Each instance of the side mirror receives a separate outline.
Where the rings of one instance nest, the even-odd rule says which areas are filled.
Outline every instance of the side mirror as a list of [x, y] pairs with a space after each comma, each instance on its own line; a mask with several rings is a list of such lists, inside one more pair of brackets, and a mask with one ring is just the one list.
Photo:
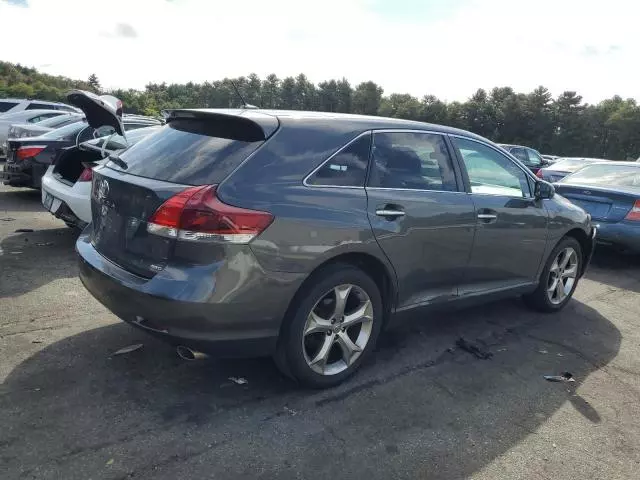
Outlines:
[[540, 180], [536, 182], [534, 195], [537, 200], [544, 199], [551, 199], [555, 194], [555, 189], [553, 185], [545, 181]]

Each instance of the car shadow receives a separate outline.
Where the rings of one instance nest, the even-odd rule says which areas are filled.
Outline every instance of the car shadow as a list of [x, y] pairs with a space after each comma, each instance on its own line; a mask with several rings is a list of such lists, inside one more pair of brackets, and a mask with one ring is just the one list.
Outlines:
[[[561, 313], [554, 315], [531, 314], [517, 301], [505, 301], [479, 308], [423, 318], [424, 314], [383, 334], [375, 355], [357, 375], [339, 387], [324, 391], [304, 390], [282, 377], [269, 359], [180, 361], [171, 347], [121, 322], [83, 332], [46, 346], [13, 368], [0, 388], [2, 460], [7, 477], [76, 478], [379, 478], [465, 478], [488, 464], [532, 434], [562, 406], [570, 403], [589, 425], [601, 422], [597, 400], [591, 403], [576, 394], [576, 389], [591, 373], [606, 366], [617, 354], [622, 336], [616, 327], [597, 311], [575, 300]], [[542, 375], [571, 371], [577, 382], [572, 384], [546, 382]], [[113, 355], [119, 348], [140, 343], [144, 346], [127, 354]], [[469, 344], [485, 355], [477, 355]]]
[[75, 261], [75, 241], [79, 233], [67, 227], [27, 231], [10, 234], [0, 240], [0, 298], [24, 294], [60, 278], [69, 278], [77, 276], [77, 269]]
[[44, 208], [41, 202], [41, 194], [40, 190], [5, 186], [0, 191], [0, 215], [4, 215], [7, 211], [16, 212], [45, 212]]
[[612, 248], [598, 245], [594, 254], [590, 267], [587, 271], [586, 278], [618, 288], [640, 292], [640, 254], [622, 253]]

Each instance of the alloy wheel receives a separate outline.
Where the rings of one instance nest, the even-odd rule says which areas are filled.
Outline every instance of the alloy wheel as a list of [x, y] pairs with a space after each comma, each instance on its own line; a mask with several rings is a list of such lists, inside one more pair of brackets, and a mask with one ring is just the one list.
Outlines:
[[361, 356], [371, 337], [373, 322], [373, 306], [370, 298], [362, 288], [352, 284], [343, 284], [335, 287], [321, 297], [308, 314], [304, 328], [302, 340], [304, 356], [308, 366], [315, 372], [322, 375], [334, 375], [342, 372], [348, 368]]
[[553, 262], [550, 269], [547, 285], [547, 295], [550, 302], [555, 305], [561, 304], [570, 294], [575, 283], [578, 273], [578, 256], [576, 250], [571, 247], [567, 247], [559, 252]]

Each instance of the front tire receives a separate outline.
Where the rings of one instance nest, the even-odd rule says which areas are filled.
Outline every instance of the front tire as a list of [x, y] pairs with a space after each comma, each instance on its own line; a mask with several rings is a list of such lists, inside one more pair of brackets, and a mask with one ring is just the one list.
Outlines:
[[316, 388], [326, 388], [339, 384], [356, 371], [373, 350], [382, 325], [383, 309], [381, 294], [374, 280], [361, 270], [349, 264], [334, 264], [315, 274], [298, 297], [285, 322], [275, 358], [281, 372], [306, 386]]
[[541, 275], [539, 285], [534, 292], [524, 297], [525, 302], [533, 309], [544, 312], [555, 312], [564, 308], [572, 296], [577, 286], [582, 268], [583, 259], [581, 247], [578, 241], [572, 237], [564, 237], [556, 246], [549, 257]]

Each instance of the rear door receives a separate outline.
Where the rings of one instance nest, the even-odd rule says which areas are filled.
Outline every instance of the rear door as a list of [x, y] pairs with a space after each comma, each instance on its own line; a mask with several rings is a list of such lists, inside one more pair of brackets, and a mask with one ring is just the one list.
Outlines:
[[462, 179], [453, 159], [447, 138], [441, 134], [416, 131], [378, 131], [374, 133], [371, 168], [366, 188], [368, 199], [368, 216], [378, 243], [395, 268], [398, 280], [398, 308], [449, 300], [457, 295], [457, 288], [464, 275], [473, 241], [475, 217], [474, 207], [470, 197], [462, 189]]
[[464, 137], [451, 136], [451, 140], [464, 167], [465, 181], [476, 211], [475, 226], [475, 239], [461, 295], [470, 294], [513, 287], [533, 282], [536, 278], [546, 245], [548, 216], [543, 201], [536, 201], [531, 190], [532, 179], [520, 166], [497, 149], [486, 143]]

